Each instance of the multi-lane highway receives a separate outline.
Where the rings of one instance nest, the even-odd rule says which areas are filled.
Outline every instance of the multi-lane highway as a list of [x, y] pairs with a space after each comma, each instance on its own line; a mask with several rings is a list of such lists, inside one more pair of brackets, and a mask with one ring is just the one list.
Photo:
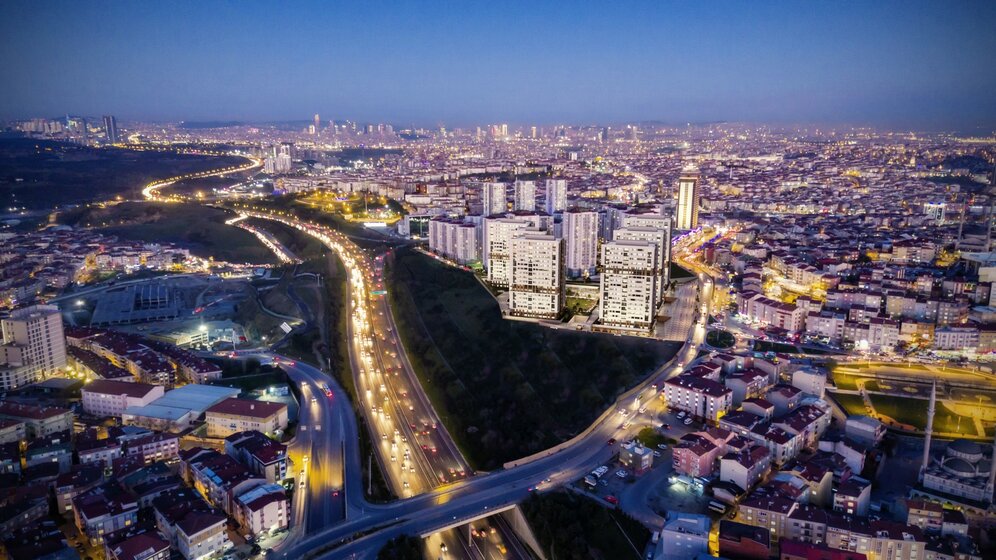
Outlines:
[[[338, 387], [332, 388], [332, 404], [315, 398], [310, 405], [323, 403], [301, 421], [315, 424], [297, 435], [306, 449], [310, 443], [311, 457], [320, 452], [325, 463], [308, 467], [334, 477], [331, 482], [315, 482], [315, 474], [304, 473], [308, 494], [306, 535], [289, 541], [276, 553], [283, 557], [344, 558], [374, 554], [388, 539], [401, 534], [428, 535], [474, 521], [522, 501], [532, 492], [543, 492], [573, 481], [618, 452], [618, 443], [634, 437], [641, 425], [620, 419], [617, 407], [638, 408], [657, 394], [650, 385], [660, 386], [664, 379], [678, 374], [684, 365], [694, 360], [705, 333], [703, 317], [708, 314], [713, 282], [702, 274], [700, 319], [693, 323], [691, 335], [676, 356], [641, 384], [626, 393], [585, 432], [559, 448], [518, 462], [515, 467], [468, 478], [466, 466], [443, 429], [420, 388], [400, 343], [390, 310], [381, 295], [383, 264], [376, 256], [373, 263], [354, 245], [332, 230], [271, 214], [248, 211], [249, 215], [283, 222], [316, 237], [338, 253], [348, 273], [350, 315], [347, 337], [362, 410], [369, 420], [378, 453], [390, 483], [404, 499], [381, 505], [367, 504], [363, 498], [358, 454], [355, 422], [348, 407], [333, 405], [337, 397], [346, 402], [346, 395]], [[294, 379], [312, 385], [318, 379], [299, 372]], [[327, 426], [329, 421], [339, 426], [333, 434]], [[332, 451], [338, 441], [346, 453]], [[461, 556], [478, 556], [469, 550], [461, 550]], [[345, 519], [337, 524], [339, 512], [344, 512]], [[321, 373], [321, 382], [333, 383]]]

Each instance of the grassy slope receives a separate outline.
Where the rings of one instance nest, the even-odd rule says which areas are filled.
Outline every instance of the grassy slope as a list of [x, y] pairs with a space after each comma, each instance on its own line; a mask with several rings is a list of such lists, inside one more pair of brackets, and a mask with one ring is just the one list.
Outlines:
[[388, 289], [408, 353], [440, 415], [473, 465], [488, 469], [559, 443], [584, 429], [625, 389], [632, 386], [675, 353], [677, 345], [672, 343], [552, 329], [533, 324], [501, 319], [497, 304], [470, 273], [455, 270], [411, 250], [401, 249], [390, 269]]

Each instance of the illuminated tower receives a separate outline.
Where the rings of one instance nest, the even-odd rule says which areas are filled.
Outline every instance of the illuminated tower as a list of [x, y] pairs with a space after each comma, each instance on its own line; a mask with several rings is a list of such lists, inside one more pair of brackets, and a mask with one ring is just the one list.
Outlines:
[[678, 197], [676, 211], [676, 219], [675, 228], [681, 230], [690, 230], [695, 228], [698, 224], [699, 205], [700, 201], [699, 182], [697, 171], [684, 171], [680, 177], [678, 183]]
[[314, 133], [317, 137], [320, 133], [320, 115], [316, 113], [313, 118], [314, 122]]

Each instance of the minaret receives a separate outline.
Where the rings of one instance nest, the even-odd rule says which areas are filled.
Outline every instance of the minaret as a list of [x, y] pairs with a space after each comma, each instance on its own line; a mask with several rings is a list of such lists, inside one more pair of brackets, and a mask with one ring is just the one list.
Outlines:
[[919, 475], [920, 482], [923, 481], [925, 472], [929, 466], [932, 426], [935, 412], [936, 392], [936, 379], [932, 384], [931, 394], [929, 403], [925, 442], [924, 443], [923, 459]]

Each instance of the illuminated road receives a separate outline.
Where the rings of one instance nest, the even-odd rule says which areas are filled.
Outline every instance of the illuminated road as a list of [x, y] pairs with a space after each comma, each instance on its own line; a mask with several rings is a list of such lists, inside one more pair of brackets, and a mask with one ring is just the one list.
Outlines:
[[158, 191], [163, 188], [182, 180], [202, 178], [218, 176], [247, 171], [257, 168], [262, 167], [263, 163], [261, 159], [251, 156], [239, 154], [250, 162], [241, 166], [233, 166], [221, 169], [187, 174], [151, 183], [145, 186], [142, 191], [143, 198], [150, 201], [154, 200], [158, 201], [165, 200], [180, 200], [176, 197], [160, 197]]

